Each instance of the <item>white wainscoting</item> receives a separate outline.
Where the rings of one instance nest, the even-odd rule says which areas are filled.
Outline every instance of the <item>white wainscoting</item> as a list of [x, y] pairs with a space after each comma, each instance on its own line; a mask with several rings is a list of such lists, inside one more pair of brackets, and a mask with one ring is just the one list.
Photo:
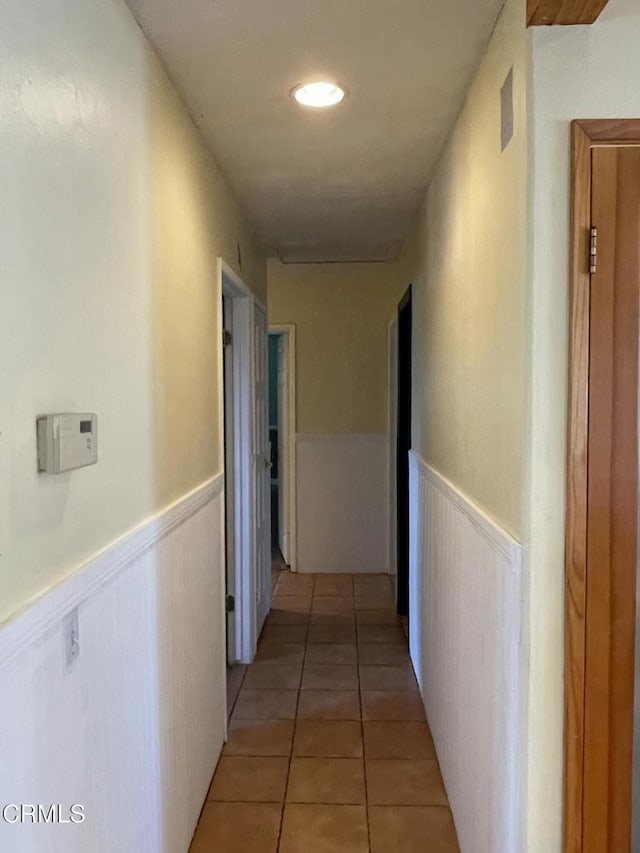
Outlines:
[[297, 569], [302, 572], [332, 572], [339, 573], [388, 572], [389, 486], [388, 437], [386, 433], [366, 434], [300, 434], [296, 435]]
[[518, 762], [519, 703], [519, 675], [521, 640], [521, 546], [413, 452], [410, 459], [411, 529], [410, 578], [411, 588], [410, 647], [458, 832], [462, 853], [518, 853], [518, 797], [520, 776]]
[[[98, 555], [0, 630], [0, 807], [8, 803], [84, 805], [86, 818], [81, 825], [19, 825], [0, 822], [0, 850], [15, 853], [183, 853], [187, 851], [226, 733], [226, 690], [224, 624], [223, 524], [224, 512], [223, 477], [208, 482]], [[75, 607], [79, 607], [80, 655], [71, 669], [64, 671], [63, 618]]]

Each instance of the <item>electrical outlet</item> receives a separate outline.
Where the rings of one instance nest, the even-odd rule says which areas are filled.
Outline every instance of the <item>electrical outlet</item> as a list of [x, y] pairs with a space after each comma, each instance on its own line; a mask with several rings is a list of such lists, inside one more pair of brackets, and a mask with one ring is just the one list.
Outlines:
[[79, 619], [78, 608], [76, 607], [64, 617], [64, 623], [65, 669], [70, 670], [79, 656], [80, 650]]

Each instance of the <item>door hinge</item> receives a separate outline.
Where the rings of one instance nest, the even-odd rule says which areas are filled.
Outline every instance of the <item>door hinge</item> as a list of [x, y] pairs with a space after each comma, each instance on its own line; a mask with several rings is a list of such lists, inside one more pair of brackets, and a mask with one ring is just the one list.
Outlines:
[[235, 612], [235, 597], [232, 595], [227, 595], [225, 601], [225, 609], [227, 613]]
[[222, 339], [223, 347], [231, 346], [232, 342], [232, 333], [228, 330], [223, 330], [222, 335]]
[[589, 271], [591, 275], [597, 272], [598, 250], [597, 244], [598, 232], [597, 228], [592, 226], [590, 229], [589, 256]]

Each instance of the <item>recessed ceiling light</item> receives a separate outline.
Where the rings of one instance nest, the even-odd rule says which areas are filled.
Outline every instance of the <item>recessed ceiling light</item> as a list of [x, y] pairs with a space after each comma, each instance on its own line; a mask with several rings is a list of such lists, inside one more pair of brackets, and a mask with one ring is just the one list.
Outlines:
[[326, 108], [334, 106], [340, 103], [345, 98], [345, 90], [339, 85], [335, 83], [326, 81], [318, 81], [298, 85], [294, 88], [293, 95], [296, 101], [301, 105], [314, 108]]

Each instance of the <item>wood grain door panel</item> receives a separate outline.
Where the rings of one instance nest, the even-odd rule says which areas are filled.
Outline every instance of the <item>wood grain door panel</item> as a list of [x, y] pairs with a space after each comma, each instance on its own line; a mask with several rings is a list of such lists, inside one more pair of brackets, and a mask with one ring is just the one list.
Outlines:
[[583, 853], [625, 853], [630, 850], [636, 571], [637, 559], [638, 427], [638, 341], [640, 258], [640, 148], [618, 147], [593, 147], [592, 152], [592, 220], [598, 231], [598, 269], [591, 277], [590, 307], [586, 586], [583, 832]]

